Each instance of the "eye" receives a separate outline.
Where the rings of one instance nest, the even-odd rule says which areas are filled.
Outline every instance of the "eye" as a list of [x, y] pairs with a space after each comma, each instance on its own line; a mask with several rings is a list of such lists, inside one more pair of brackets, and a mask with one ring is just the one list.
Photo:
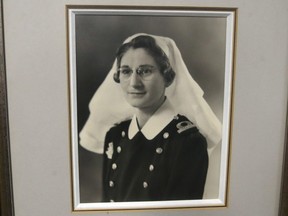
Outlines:
[[142, 71], [143, 74], [148, 75], [146, 74], [151, 74], [152, 73], [152, 69], [150, 68], [144, 68]]
[[129, 68], [119, 68], [119, 70], [118, 70], [121, 74], [125, 75], [129, 75], [130, 74], [132, 70]]
[[137, 73], [142, 75], [143, 76], [147, 76], [151, 75], [153, 71], [153, 67], [139, 67], [137, 71]]

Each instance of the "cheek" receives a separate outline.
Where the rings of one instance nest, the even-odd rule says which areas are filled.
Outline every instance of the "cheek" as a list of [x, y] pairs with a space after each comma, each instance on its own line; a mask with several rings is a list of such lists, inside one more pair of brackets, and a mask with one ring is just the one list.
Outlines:
[[157, 97], [161, 96], [165, 91], [166, 88], [164, 83], [162, 82], [158, 82], [156, 83], [157, 82], [153, 83], [154, 84], [150, 86], [150, 92]]
[[127, 87], [127, 84], [126, 84], [122, 82], [120, 82], [120, 86], [122, 91], [126, 91]]

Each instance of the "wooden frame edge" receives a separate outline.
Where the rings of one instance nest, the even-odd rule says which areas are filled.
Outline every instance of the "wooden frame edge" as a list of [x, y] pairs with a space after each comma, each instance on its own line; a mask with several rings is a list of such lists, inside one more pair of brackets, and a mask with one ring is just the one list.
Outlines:
[[12, 173], [11, 166], [9, 132], [8, 110], [7, 93], [6, 71], [5, 60], [4, 34], [3, 9], [3, 2], [4, 1], [0, 0], [0, 216], [14, 216], [13, 192], [12, 187]]
[[288, 214], [288, 103], [287, 105], [286, 121], [285, 138], [285, 142], [283, 151], [284, 153], [283, 159], [282, 178], [280, 194], [279, 215], [278, 213], [279, 216], [287, 216]]

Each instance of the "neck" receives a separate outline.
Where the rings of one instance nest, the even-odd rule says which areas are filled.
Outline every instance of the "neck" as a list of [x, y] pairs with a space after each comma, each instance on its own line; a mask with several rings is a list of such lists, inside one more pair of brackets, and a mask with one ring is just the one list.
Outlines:
[[165, 96], [159, 100], [159, 102], [155, 107], [154, 105], [151, 109], [150, 107], [148, 108], [144, 108], [138, 109], [136, 114], [137, 118], [138, 125], [140, 129], [143, 127], [150, 118], [159, 108], [163, 104], [165, 100]]

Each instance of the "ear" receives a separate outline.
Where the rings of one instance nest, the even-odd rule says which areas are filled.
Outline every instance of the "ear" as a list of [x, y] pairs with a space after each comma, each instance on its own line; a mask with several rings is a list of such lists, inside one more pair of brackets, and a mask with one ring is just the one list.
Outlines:
[[175, 73], [171, 67], [170, 67], [164, 71], [163, 74], [164, 79], [165, 83], [165, 87], [169, 87], [173, 82], [175, 77]]
[[113, 78], [116, 83], [120, 83], [119, 74], [119, 72], [117, 72], [113, 74]]
[[165, 82], [165, 86], [166, 88], [169, 87], [172, 83], [174, 79], [170, 80], [166, 79], [164, 80]]

